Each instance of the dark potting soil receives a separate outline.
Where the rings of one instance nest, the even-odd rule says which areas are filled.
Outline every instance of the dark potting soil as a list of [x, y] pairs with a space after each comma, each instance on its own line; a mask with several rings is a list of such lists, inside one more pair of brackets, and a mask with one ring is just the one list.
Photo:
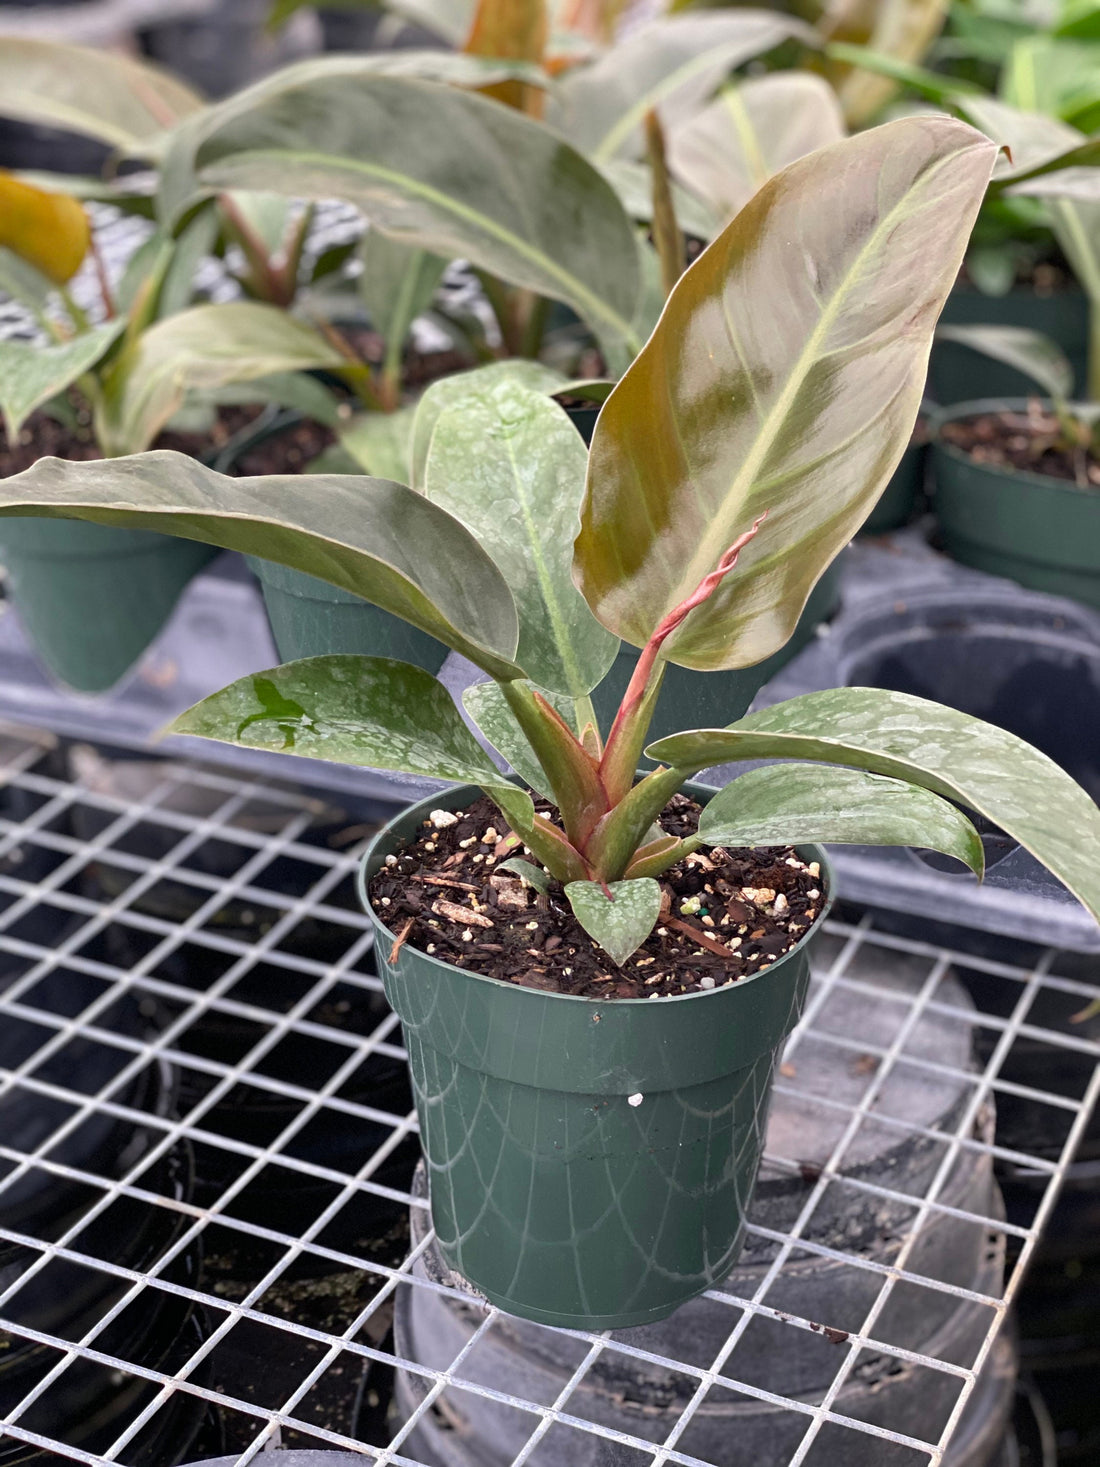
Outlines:
[[[552, 882], [548, 896], [538, 894], [513, 873], [493, 870], [497, 863], [521, 852], [498, 808], [483, 796], [450, 822], [445, 812], [433, 812], [413, 844], [387, 861], [370, 883], [370, 902], [397, 938], [454, 966], [524, 986], [572, 995], [605, 999], [662, 997], [724, 985], [765, 969], [794, 946], [822, 911], [824, 892], [818, 863], [806, 864], [789, 846], [749, 850], [714, 847], [694, 853], [661, 875], [664, 904], [656, 929], [620, 969], [580, 927], [558, 882]], [[659, 822], [667, 832], [682, 837], [696, 832], [701, 806], [679, 794], [668, 803]], [[544, 800], [535, 807], [557, 815]]]
[[1036, 401], [1030, 403], [1026, 413], [1007, 411], [947, 422], [940, 431], [943, 439], [969, 456], [974, 462], [1006, 470], [1040, 474], [1069, 483], [1086, 491], [1100, 489], [1100, 460], [1095, 451], [1066, 447], [1057, 418]]
[[320, 454], [335, 443], [335, 435], [328, 427], [310, 420], [301, 420], [271, 434], [247, 449], [236, 458], [231, 471], [234, 475], [243, 476], [305, 473]]
[[[10, 443], [4, 430], [0, 426], [0, 479], [12, 476], [30, 467], [41, 457], [52, 456], [71, 461], [99, 460], [103, 455], [93, 436], [91, 412], [84, 404], [76, 405], [77, 420], [75, 427], [64, 424], [43, 412], [34, 413], [21, 430], [15, 445]], [[171, 449], [199, 459], [228, 442], [231, 436], [254, 419], [259, 410], [251, 406], [222, 410], [210, 434], [164, 432], [160, 435], [153, 446], [159, 449]]]

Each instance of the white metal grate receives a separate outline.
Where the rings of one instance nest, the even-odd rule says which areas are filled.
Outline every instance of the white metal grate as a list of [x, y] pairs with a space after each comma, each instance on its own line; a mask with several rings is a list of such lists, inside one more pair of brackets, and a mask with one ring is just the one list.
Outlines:
[[[421, 1430], [465, 1400], [517, 1415], [523, 1426], [515, 1467], [584, 1438], [611, 1465], [711, 1467], [692, 1447], [700, 1414], [717, 1398], [771, 1403], [795, 1427], [787, 1463], [847, 1463], [846, 1442], [876, 1440], [939, 1467], [977, 1381], [1005, 1338], [1005, 1317], [1088, 1122], [1100, 1082], [1096, 1031], [1070, 1021], [1096, 993], [1095, 966], [1052, 951], [962, 952], [890, 933], [859, 912], [831, 923], [820, 943], [809, 1009], [787, 1053], [777, 1090], [802, 1101], [799, 1058], [809, 1044], [840, 1052], [860, 1091], [811, 1099], [835, 1124], [828, 1160], [809, 1171], [796, 1155], [768, 1157], [769, 1175], [797, 1177], [804, 1188], [792, 1227], [749, 1230], [772, 1254], [753, 1292], [707, 1296], [729, 1314], [722, 1347], [705, 1359], [659, 1355], [632, 1339], [577, 1333], [559, 1389], [533, 1400], [481, 1379], [470, 1363], [503, 1326], [497, 1310], [486, 1310], [445, 1366], [397, 1357], [389, 1328], [398, 1288], [464, 1297], [423, 1265], [432, 1240], [425, 1225], [405, 1233], [417, 1149], [415, 1116], [404, 1082], [400, 1030], [372, 970], [369, 924], [356, 907], [351, 879], [372, 812], [338, 811], [300, 790], [194, 763], [111, 759], [14, 727], [0, 733], [0, 1215], [0, 1462], [23, 1460], [17, 1444], [85, 1463], [164, 1464], [231, 1450], [244, 1462], [273, 1445], [342, 1447], [382, 1464], [421, 1463]], [[746, 1382], [738, 1367], [757, 1327], [821, 1333], [822, 1323], [777, 1305], [776, 1285], [790, 1261], [819, 1258], [875, 1283], [857, 1328], [834, 1331], [828, 1388], [800, 1396]], [[944, 1420], [929, 1418], [927, 1438], [845, 1414], [843, 1393], [869, 1356], [952, 1380], [957, 1388]], [[971, 1287], [910, 1268], [922, 1224], [936, 1214], [970, 1222], [1008, 1243], [1004, 1286]], [[896, 1290], [955, 1296], [984, 1310], [979, 1339], [963, 1361], [928, 1354], [879, 1327]], [[671, 1371], [681, 1384], [674, 1411], [651, 1414], [651, 1437], [597, 1420], [579, 1403], [592, 1378], [608, 1368]], [[888, 1261], [814, 1237], [813, 1217], [837, 1189], [907, 1208], [907, 1233]], [[934, 1144], [935, 1160], [918, 1195], [846, 1165], [863, 1127]], [[961, 1208], [945, 1187], [963, 1153], [991, 1155], [1001, 1174], [1028, 1180], [1032, 1202], [1023, 1214]], [[958, 1085], [962, 1098], [946, 1128], [893, 1112], [882, 1100], [902, 1070]], [[884, 1003], [878, 967], [902, 963], [910, 981], [885, 991], [892, 1029], [886, 1043], [839, 1031], [829, 1015], [837, 996]], [[61, 1425], [71, 1400], [106, 1383], [123, 1408], [89, 1448]], [[977, 1029], [981, 1061], [972, 1065], [914, 1050], [911, 1037], [931, 1018]], [[386, 1413], [394, 1369], [413, 1385], [411, 1414]], [[1013, 1133], [992, 1138], [982, 1120], [992, 1105], [1013, 1111]], [[959, 1002], [958, 975], [969, 977], [978, 1012]], [[51, 1198], [50, 1222], [35, 1224], [34, 1198]], [[64, 1327], [57, 1299], [84, 1302]]]

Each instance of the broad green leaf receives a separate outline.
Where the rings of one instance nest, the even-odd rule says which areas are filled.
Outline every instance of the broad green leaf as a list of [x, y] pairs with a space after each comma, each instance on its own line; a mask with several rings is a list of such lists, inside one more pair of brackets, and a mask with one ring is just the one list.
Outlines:
[[223, 125], [199, 147], [200, 179], [217, 188], [257, 187], [312, 199], [343, 198], [362, 208], [374, 228], [400, 242], [450, 258], [459, 256], [493, 275], [572, 306], [613, 354], [627, 359], [640, 345], [630, 325], [640, 289], [633, 228], [610, 186], [585, 159], [549, 129], [486, 98], [445, 86], [390, 76], [332, 78], [285, 89]]
[[397, 615], [473, 660], [493, 677], [514, 678], [521, 674], [512, 659], [518, 633], [515, 606], [504, 578], [462, 524], [412, 489], [389, 481], [355, 476], [299, 476], [226, 477], [177, 452], [157, 451], [122, 459], [82, 462], [43, 458], [23, 473], [0, 481], [0, 515], [39, 515], [156, 530], [253, 555], [317, 576]]
[[[948, 7], [948, 0], [846, 0], [828, 6], [818, 26], [824, 40], [835, 43], [855, 43], [904, 63], [919, 63], [941, 30]], [[865, 125], [894, 95], [898, 85], [889, 78], [860, 68], [832, 67], [830, 78], [837, 87], [838, 98], [848, 123], [853, 127]]]
[[1094, 91], [1100, 69], [1100, 43], [1094, 40], [1058, 37], [1047, 35], [1032, 35], [1013, 47], [999, 86], [1000, 95], [1005, 102], [1030, 112], [1056, 117], [1064, 114], [1065, 104], [1085, 87]]
[[521, 626], [516, 660], [536, 687], [583, 698], [607, 674], [620, 645], [597, 621], [572, 581], [572, 545], [578, 530], [588, 451], [563, 409], [547, 396], [504, 378], [483, 393], [463, 399], [439, 417], [432, 435], [423, 488], [425, 495], [465, 523], [502, 571], [516, 601]]
[[699, 823], [699, 838], [707, 845], [757, 846], [798, 844], [802, 842], [910, 846], [934, 850], [955, 857], [981, 876], [984, 869], [984, 852], [980, 836], [970, 820], [952, 804], [918, 785], [849, 768], [789, 763], [749, 771], [725, 786], [705, 807]]
[[565, 891], [579, 923], [617, 965], [621, 966], [644, 942], [654, 927], [660, 910], [661, 892], [658, 882], [650, 877], [614, 882], [609, 885], [610, 900], [599, 883], [588, 881], [572, 882], [566, 885]]
[[567, 72], [553, 92], [546, 118], [579, 148], [600, 161], [636, 144], [646, 111], [660, 107], [665, 127], [703, 102], [735, 68], [794, 36], [814, 44], [813, 30], [794, 18], [760, 8], [679, 15], [652, 20], [631, 32], [592, 64]]
[[388, 350], [398, 354], [403, 347], [414, 320], [429, 308], [447, 263], [437, 255], [399, 243], [374, 229], [367, 229], [357, 252], [362, 268], [358, 281], [359, 294], [370, 318], [371, 324], [387, 345]]
[[1089, 139], [1081, 132], [1056, 118], [1018, 109], [995, 99], [968, 95], [955, 97], [955, 106], [962, 116], [1008, 150], [998, 161], [993, 182], [998, 187], [1007, 187], [1035, 176], [1100, 161], [1100, 139]]
[[436, 424], [443, 413], [471, 394], [486, 392], [503, 381], [512, 381], [531, 390], [553, 394], [565, 391], [569, 381], [563, 374], [536, 361], [516, 359], [492, 363], [474, 370], [438, 379], [427, 388], [418, 402], [413, 428], [411, 485], [423, 489], [429, 449]]
[[340, 442], [362, 468], [376, 477], [388, 478], [404, 484], [410, 482], [412, 433], [416, 407], [411, 405], [390, 413], [376, 412], [364, 413], [339, 430]]
[[308, 658], [246, 676], [188, 709], [172, 722], [165, 732], [197, 736], [249, 747], [451, 781], [492, 787], [506, 782], [470, 733], [445, 687], [425, 669], [392, 659], [344, 654]]
[[831, 86], [812, 72], [776, 72], [725, 88], [714, 102], [670, 132], [669, 165], [681, 181], [728, 219], [737, 213], [754, 193], [778, 170], [810, 152], [845, 136], [844, 120]]
[[973, 325], [955, 326], [939, 325], [936, 331], [936, 340], [959, 344], [1005, 364], [1030, 377], [1054, 400], [1066, 400], [1073, 391], [1073, 368], [1065, 354], [1053, 340], [1039, 332], [1020, 327], [996, 325]]
[[[488, 741], [505, 759], [530, 788], [553, 802], [554, 796], [549, 780], [528, 740], [498, 685], [492, 681], [471, 684], [462, 693], [462, 702], [471, 718]], [[575, 732], [576, 720], [571, 700], [546, 692], [544, 696]]]
[[117, 148], [139, 145], [204, 107], [203, 99], [175, 77], [153, 65], [115, 51], [63, 44], [29, 37], [5, 36], [0, 47], [0, 115], [78, 133]]
[[[652, 176], [648, 163], [616, 157], [598, 162], [599, 170], [615, 190], [626, 212], [638, 223], [651, 224], [653, 211]], [[686, 235], [709, 241], [718, 230], [720, 223], [717, 212], [686, 188], [674, 183], [672, 191], [677, 220]]]
[[0, 340], [0, 410], [9, 442], [15, 442], [23, 423], [35, 410], [66, 389], [101, 359], [120, 334], [125, 322], [117, 321], [93, 329], [64, 343], [49, 345], [33, 345], [15, 340]]
[[993, 164], [996, 148], [972, 128], [946, 118], [914, 116], [868, 131], [795, 162], [769, 180], [681, 278], [652, 337], [604, 405], [596, 424], [574, 572], [588, 603], [606, 628], [642, 647], [662, 619], [691, 595], [732, 543], [766, 510], [768, 517], [730, 575], [664, 644], [674, 663], [705, 670], [749, 666], [771, 655], [788, 640], [815, 582], [869, 513], [904, 451], [921, 400], [934, 322], [955, 279]]
[[114, 365], [105, 386], [105, 400], [96, 420], [101, 443], [108, 454], [138, 453], [147, 448], [190, 391], [211, 391], [225, 385], [286, 372], [346, 365], [343, 357], [322, 335], [275, 307], [249, 302], [201, 305], [159, 321], [140, 335], [132, 347]]
[[84, 260], [91, 242], [91, 230], [88, 218], [80, 203], [64, 194], [42, 190], [0, 169], [0, 245], [32, 266], [56, 285], [63, 285], [77, 272]]
[[496, 872], [507, 871], [518, 875], [524, 883], [533, 889], [545, 895], [550, 894], [550, 878], [545, 871], [520, 857], [514, 857], [498, 863], [494, 868]]
[[915, 783], [987, 817], [1032, 853], [1100, 920], [1100, 811], [1086, 792], [1049, 758], [1014, 735], [961, 712], [903, 693], [869, 688], [841, 688], [805, 695], [751, 714], [726, 729], [697, 731], [661, 739], [645, 750], [649, 756], [675, 766], [685, 774], [730, 760], [794, 758], [858, 768]]
[[330, 82], [342, 81], [351, 85], [380, 76], [417, 79], [473, 88], [513, 78], [545, 80], [541, 70], [526, 63], [493, 60], [434, 49], [399, 49], [360, 54], [327, 55], [294, 63], [275, 72], [179, 124], [172, 133], [164, 153], [158, 187], [158, 216], [172, 226], [211, 190], [200, 183], [196, 174], [196, 153], [204, 140], [237, 118], [285, 93], [301, 87], [325, 88]]

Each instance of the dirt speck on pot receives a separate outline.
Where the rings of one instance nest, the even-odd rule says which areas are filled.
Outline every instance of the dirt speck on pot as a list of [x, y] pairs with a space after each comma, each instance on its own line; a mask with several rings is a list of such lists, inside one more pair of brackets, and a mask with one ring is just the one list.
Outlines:
[[[510, 873], [494, 871], [502, 814], [488, 798], [482, 796], [448, 824], [426, 818], [415, 841], [382, 866], [370, 883], [370, 901], [396, 936], [395, 949], [408, 944], [457, 967], [535, 989], [594, 998], [653, 998], [712, 989], [764, 970], [794, 947], [819, 917], [823, 904], [820, 867], [803, 861], [791, 847], [732, 850], [716, 847], [694, 853], [662, 874], [662, 911], [653, 933], [620, 969], [579, 925], [559, 883], [552, 881], [545, 895]], [[659, 823], [670, 833], [682, 837], [695, 833], [701, 806], [685, 795], [676, 795], [667, 805]], [[539, 812], [555, 820], [558, 813], [543, 800]]]

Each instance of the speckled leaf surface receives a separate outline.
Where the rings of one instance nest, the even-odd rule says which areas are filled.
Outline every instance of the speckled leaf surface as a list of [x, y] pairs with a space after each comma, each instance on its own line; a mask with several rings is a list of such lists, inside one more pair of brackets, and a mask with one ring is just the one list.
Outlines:
[[594, 63], [568, 72], [553, 91], [546, 119], [586, 152], [598, 159], [610, 158], [635, 142], [646, 112], [660, 106], [664, 122], [699, 105], [738, 66], [794, 35], [813, 41], [813, 31], [794, 18], [761, 8], [671, 16], [651, 20], [620, 40]]
[[248, 747], [464, 783], [499, 784], [504, 780], [470, 733], [446, 689], [425, 669], [392, 659], [342, 654], [305, 659], [244, 677], [185, 711], [169, 726], [168, 733], [192, 735]]
[[0, 408], [9, 440], [14, 441], [22, 425], [33, 411], [67, 388], [80, 376], [96, 364], [117, 338], [125, 323], [120, 321], [96, 328], [65, 343], [43, 346], [32, 345], [15, 340], [0, 340]]
[[514, 602], [502, 575], [467, 530], [450, 515], [408, 487], [385, 480], [347, 475], [227, 477], [175, 451], [155, 451], [123, 459], [75, 463], [45, 457], [23, 473], [0, 481], [0, 515], [40, 515], [155, 530], [257, 556], [311, 574], [384, 608], [467, 656], [493, 676], [513, 678], [521, 674], [512, 659], [519, 631]]
[[757, 846], [809, 843], [912, 846], [944, 852], [966, 864], [980, 876], [984, 868], [984, 852], [980, 837], [970, 820], [952, 804], [918, 785], [853, 769], [807, 764], [786, 764], [749, 771], [727, 785], [704, 807], [698, 834], [707, 845]]
[[156, 322], [120, 354], [105, 382], [104, 401], [97, 415], [97, 430], [104, 449], [113, 454], [137, 453], [147, 449], [190, 391], [202, 392], [279, 373], [346, 366], [345, 358], [318, 332], [277, 307], [244, 301], [196, 306]]
[[618, 652], [620, 642], [598, 623], [572, 580], [573, 543], [580, 526], [580, 507], [587, 465], [587, 449], [564, 410], [548, 397], [504, 377], [483, 394], [461, 400], [439, 417], [432, 435], [423, 488], [424, 494], [466, 524], [503, 573], [517, 605], [520, 627], [516, 660], [536, 686], [575, 697], [584, 696], [605, 676]]
[[661, 892], [658, 882], [649, 877], [609, 883], [610, 898], [598, 882], [571, 882], [564, 889], [580, 925], [619, 966], [645, 941], [655, 924], [660, 910]]
[[[554, 796], [548, 779], [535, 753], [498, 685], [490, 681], [472, 684], [465, 689], [462, 695], [463, 705], [481, 732], [531, 789], [551, 800]], [[576, 728], [571, 699], [547, 693], [546, 698], [572, 728]]]
[[669, 164], [674, 175], [721, 214], [723, 221], [731, 218], [776, 171], [820, 147], [844, 138], [847, 129], [834, 91], [824, 79], [810, 72], [787, 71], [751, 78], [724, 89], [714, 101], [671, 131], [668, 141]]
[[409, 482], [416, 488], [423, 489], [431, 438], [440, 416], [463, 399], [473, 394], [488, 393], [503, 382], [509, 381], [532, 390], [551, 394], [566, 389], [568, 380], [563, 374], [539, 362], [517, 358], [513, 360], [494, 362], [467, 372], [458, 373], [438, 379], [427, 388], [417, 403], [414, 421], [411, 458], [412, 477]]
[[868, 515], [904, 452], [919, 407], [935, 321], [956, 275], [995, 159], [995, 146], [967, 125], [941, 117], [913, 117], [873, 129], [793, 163], [769, 180], [681, 278], [652, 337], [604, 405], [594, 433], [575, 569], [578, 583], [601, 623], [628, 642], [641, 647], [664, 616], [690, 595], [727, 549], [766, 510], [769, 517], [731, 574], [665, 643], [664, 652], [674, 663], [703, 670], [752, 666], [785, 645], [818, 577]]
[[1012, 734], [960, 712], [908, 694], [869, 688], [843, 688], [808, 694], [746, 716], [726, 729], [688, 732], [655, 742], [645, 752], [689, 773], [730, 760], [785, 758], [814, 760], [863, 769], [912, 782], [985, 815], [1037, 857], [1100, 921], [1100, 809], [1080, 786], [1052, 760]]
[[367, 473], [405, 484], [411, 481], [411, 450], [415, 408], [411, 405], [390, 413], [374, 412], [365, 413], [337, 429], [340, 442]]
[[586, 159], [555, 132], [490, 99], [452, 87], [391, 76], [366, 76], [330, 77], [281, 90], [228, 121], [198, 147], [198, 177], [214, 189], [255, 188], [318, 200], [342, 198], [360, 207], [375, 228], [399, 241], [449, 258], [460, 257], [506, 281], [571, 305], [610, 349], [627, 358], [640, 346], [631, 324], [640, 288], [634, 230], [614, 191]]

